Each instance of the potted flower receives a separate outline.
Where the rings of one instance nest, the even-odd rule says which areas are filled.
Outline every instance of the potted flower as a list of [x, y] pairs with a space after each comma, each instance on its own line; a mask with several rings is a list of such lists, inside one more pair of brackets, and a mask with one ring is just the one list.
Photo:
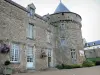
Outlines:
[[12, 69], [8, 67], [11, 63], [9, 62], [11, 61], [7, 60], [4, 62], [5, 67], [3, 73], [3, 74], [7, 75], [11, 75], [12, 73]]
[[6, 44], [2, 44], [4, 45], [1, 45], [0, 50], [1, 53], [7, 53], [11, 50], [10, 49]]

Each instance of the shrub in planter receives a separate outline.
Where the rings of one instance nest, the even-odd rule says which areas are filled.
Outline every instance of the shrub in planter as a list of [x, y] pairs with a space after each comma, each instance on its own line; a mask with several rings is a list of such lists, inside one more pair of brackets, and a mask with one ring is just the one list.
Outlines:
[[6, 44], [3, 44], [0, 48], [0, 52], [3, 53], [7, 53], [11, 50], [10, 49]]
[[12, 73], [12, 69], [8, 67], [10, 66], [7, 65], [10, 65], [10, 61], [8, 60], [7, 59], [4, 63], [5, 67], [3, 71], [3, 74], [6, 75], [11, 75]]
[[85, 67], [90, 67], [95, 66], [95, 63], [91, 61], [87, 60], [83, 62], [82, 66]]
[[8, 59], [7, 61], [5, 61], [4, 65], [7, 66], [11, 63], [10, 62]]

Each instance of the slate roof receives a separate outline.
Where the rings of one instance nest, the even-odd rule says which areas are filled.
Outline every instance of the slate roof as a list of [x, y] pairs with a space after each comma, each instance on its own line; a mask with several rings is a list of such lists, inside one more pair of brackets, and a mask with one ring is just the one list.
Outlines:
[[60, 2], [54, 13], [66, 12], [70, 12], [68, 8], [61, 2]]
[[93, 46], [100, 45], [100, 40], [95, 41], [86, 43], [86, 46], [84, 47]]

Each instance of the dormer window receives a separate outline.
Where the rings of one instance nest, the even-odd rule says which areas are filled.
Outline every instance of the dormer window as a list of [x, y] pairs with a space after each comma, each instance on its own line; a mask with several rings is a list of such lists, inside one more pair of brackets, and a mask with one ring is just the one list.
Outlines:
[[87, 44], [87, 47], [89, 47], [89, 44]]
[[92, 44], [95, 45], [95, 43]]
[[33, 3], [29, 4], [27, 8], [28, 8], [29, 14], [28, 12], [29, 17], [33, 18], [34, 16], [36, 7], [35, 7]]
[[34, 9], [30, 7], [30, 16], [33, 16], [35, 11]]

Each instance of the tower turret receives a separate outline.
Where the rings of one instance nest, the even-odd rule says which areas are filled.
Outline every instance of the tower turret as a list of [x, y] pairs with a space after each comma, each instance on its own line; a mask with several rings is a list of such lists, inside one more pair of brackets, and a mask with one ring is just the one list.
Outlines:
[[57, 57], [56, 60], [57, 64], [76, 64], [82, 62], [82, 61], [79, 55], [79, 50], [83, 50], [82, 36], [81, 29], [82, 24], [81, 26], [81, 20], [82, 20], [80, 15], [77, 14], [70, 11], [69, 10], [62, 2], [60, 2], [54, 13], [50, 15], [49, 19], [50, 25], [51, 23], [54, 27], [55, 26], [54, 32], [55, 34], [53, 35], [56, 35], [55, 40], [56, 48], [55, 53]]

